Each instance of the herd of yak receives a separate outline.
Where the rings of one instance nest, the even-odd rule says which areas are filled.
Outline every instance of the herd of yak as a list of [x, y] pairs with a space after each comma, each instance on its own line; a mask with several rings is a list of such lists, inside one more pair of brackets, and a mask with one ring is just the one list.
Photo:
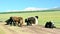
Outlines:
[[[10, 25], [17, 26], [15, 25], [22, 27], [24, 25], [22, 25], [24, 21], [23, 22], [23, 17], [10, 17], [9, 19], [5, 21], [6, 23], [6, 25]], [[37, 25], [38, 23], [38, 16], [33, 16], [35, 17], [29, 17], [25, 19], [25, 22], [27, 26], [32, 26], [33, 24]], [[47, 22], [46, 21], [45, 28], [55, 28], [54, 23], [51, 21]]]

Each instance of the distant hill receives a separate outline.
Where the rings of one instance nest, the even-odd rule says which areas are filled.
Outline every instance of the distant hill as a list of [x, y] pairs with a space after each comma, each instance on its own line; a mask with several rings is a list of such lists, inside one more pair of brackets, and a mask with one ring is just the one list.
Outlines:
[[37, 12], [51, 12], [60, 11], [60, 8], [55, 8], [53, 9], [47, 10], [43, 10], [31, 11], [21, 11], [15, 12], [17, 11], [13, 12], [14, 11], [10, 12], [0, 12], [0, 14], [5, 14], [16, 13], [26, 13]]

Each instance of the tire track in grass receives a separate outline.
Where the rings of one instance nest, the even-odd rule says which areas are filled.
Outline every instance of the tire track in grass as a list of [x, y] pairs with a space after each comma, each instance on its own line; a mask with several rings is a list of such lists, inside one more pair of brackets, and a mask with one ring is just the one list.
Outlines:
[[33, 26], [28, 26], [23, 28], [27, 28], [29, 32], [31, 32], [35, 34], [45, 34], [46, 32], [45, 31], [41, 31], [41, 30]]
[[[13, 28], [15, 28], [15, 29], [12, 29], [12, 27], [8, 25], [1, 24], [2, 27], [4, 27], [4, 29], [8, 30], [8, 31], [6, 31], [7, 34], [11, 33], [10, 34], [25, 34], [26, 33], [26, 34], [31, 34], [26, 32], [20, 32], [20, 31], [23, 31], [21, 30], [22, 28], [20, 27], [17, 29], [17, 27], [16, 26], [14, 27]], [[17, 29], [16, 31], [15, 29]], [[20, 30], [19, 32], [18, 30]], [[10, 32], [8, 33], [8, 32]], [[10, 28], [11, 27], [11, 28]], [[15, 27], [16, 27], [16, 28]]]
[[9, 34], [8, 32], [10, 32], [12, 34], [19, 34], [17, 32], [7, 27], [10, 27], [2, 24], [0, 25], [3, 27], [5, 27], [3, 28], [9, 31], [6, 32]]
[[[50, 29], [50, 28], [44, 28], [43, 26], [40, 25], [33, 25], [33, 26], [23, 26], [23, 27], [19, 27], [17, 31], [15, 29], [12, 29], [12, 28], [8, 28], [12, 26], [8, 26], [8, 25], [7, 26], [6, 25], [0, 23], [0, 27], [6, 32], [6, 34], [22, 34], [22, 33], [27, 34], [28, 33], [28, 34], [60, 34], [60, 29], [56, 29], [56, 28]], [[27, 32], [27, 33], [24, 33], [24, 32]], [[21, 32], [23, 32], [21, 33]], [[17, 29], [17, 28], [16, 28]], [[19, 31], [18, 30], [19, 30]], [[18, 31], [18, 32], [17, 32]]]
[[42, 31], [48, 32], [52, 34], [59, 34], [60, 32], [60, 30], [59, 32], [60, 28], [59, 30], [55, 28], [56, 29], [52, 28], [54, 29], [46, 28], [42, 27], [44, 26], [38, 26], [40, 25], [36, 26], [36, 28], [41, 30]]
[[32, 34], [36, 34], [36, 32], [29, 28], [31, 26], [26, 26], [22, 27], [22, 29], [23, 32], [28, 32]]
[[38, 30], [34, 27], [33, 26], [31, 27], [27, 27], [31, 30], [35, 32], [33, 33], [40, 34], [40, 33], [43, 34], [42, 32]]
[[1, 29], [6, 33], [4, 34], [12, 34], [12, 33], [0, 24]]
[[[29, 32], [34, 34], [59, 34], [60, 32], [55, 30], [56, 29], [44, 28], [43, 26], [37, 25], [33, 25], [35, 26], [28, 26], [22, 27], [23, 29], [23, 31]], [[58, 33], [56, 33], [56, 32], [57, 32]]]
[[38, 28], [35, 27], [37, 26], [30, 26], [32, 27], [27, 27], [30, 29], [36, 32], [36, 34], [47, 34], [49, 32], [46, 32]]
[[48, 30], [45, 28], [43, 28], [43, 26], [36, 25], [35, 27], [34, 25], [35, 28], [44, 32], [49, 34], [53, 34], [53, 32], [48, 31], [49, 29]]

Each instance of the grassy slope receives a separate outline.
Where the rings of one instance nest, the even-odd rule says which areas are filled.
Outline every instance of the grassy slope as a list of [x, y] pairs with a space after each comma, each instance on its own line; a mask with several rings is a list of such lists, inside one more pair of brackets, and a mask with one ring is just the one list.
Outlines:
[[38, 21], [39, 19], [39, 24], [42, 25], [44, 25], [46, 22], [47, 21], [53, 20], [54, 21], [56, 26], [59, 27], [60, 27], [60, 11], [49, 11], [51, 12], [47, 11], [43, 12], [39, 12], [35, 11], [37, 12], [28, 12], [22, 13], [24, 12], [20, 13], [17, 13], [19, 12], [15, 13], [14, 12], [12, 13], [6, 13], [0, 14], [0, 21], [4, 21], [10, 17], [11, 16], [22, 16], [24, 18], [28, 18], [26, 17], [38, 15], [39, 17]]

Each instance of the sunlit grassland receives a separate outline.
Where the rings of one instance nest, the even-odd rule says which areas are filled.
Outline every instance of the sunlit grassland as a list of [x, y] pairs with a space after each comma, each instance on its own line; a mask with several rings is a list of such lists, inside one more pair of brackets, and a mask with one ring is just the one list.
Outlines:
[[36, 12], [24, 13], [16, 13], [4, 14], [0, 14], [0, 21], [4, 21], [8, 19], [9, 17], [14, 16], [20, 16], [24, 18], [24, 19], [30, 16], [37, 16], [35, 15], [39, 16], [38, 22], [39, 20], [39, 25], [44, 25], [46, 22], [51, 20], [54, 21], [55, 25], [58, 27], [60, 27], [60, 12], [59, 11], [51, 12], [53, 11], [49, 12]]
[[0, 28], [0, 34], [6, 34], [3, 30], [3, 29]]

